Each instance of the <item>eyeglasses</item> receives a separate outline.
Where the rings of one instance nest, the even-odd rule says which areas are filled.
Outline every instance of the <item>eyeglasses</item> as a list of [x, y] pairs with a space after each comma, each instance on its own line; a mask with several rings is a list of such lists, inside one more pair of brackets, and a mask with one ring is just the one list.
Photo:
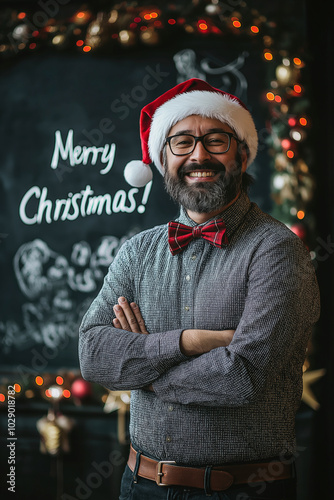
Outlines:
[[233, 133], [223, 132], [216, 132], [212, 133], [208, 133], [202, 136], [194, 136], [190, 134], [182, 134], [171, 136], [166, 138], [166, 144], [168, 144], [173, 155], [179, 156], [183, 156], [193, 153], [198, 141], [200, 141], [208, 152], [212, 154], [222, 154], [228, 152], [231, 144], [231, 138], [233, 137], [237, 142], [241, 142]]

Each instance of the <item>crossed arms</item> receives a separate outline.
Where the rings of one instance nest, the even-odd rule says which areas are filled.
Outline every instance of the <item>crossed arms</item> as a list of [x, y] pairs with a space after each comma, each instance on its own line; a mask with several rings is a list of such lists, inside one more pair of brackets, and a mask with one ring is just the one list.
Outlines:
[[[194, 356], [203, 354], [219, 347], [225, 347], [231, 342], [235, 330], [226, 330], [220, 331], [193, 329], [182, 330], [180, 338], [180, 349], [183, 354], [187, 356]], [[149, 333], [146, 329], [145, 323], [138, 306], [135, 302], [129, 304], [125, 297], [118, 298], [118, 304], [113, 307], [116, 317], [113, 321], [113, 324], [116, 328], [136, 333], [148, 334]], [[153, 385], [151, 384], [143, 388], [147, 390], [153, 391]]]
[[[183, 354], [187, 356], [194, 356], [203, 354], [219, 347], [225, 347], [230, 344], [235, 330], [225, 330], [219, 331], [213, 330], [187, 329], [182, 331], [180, 338], [180, 349]], [[113, 321], [113, 324], [116, 328], [136, 333], [148, 334], [143, 317], [137, 304], [133, 302], [129, 304], [125, 297], [119, 297], [118, 304], [113, 307], [116, 317]]]

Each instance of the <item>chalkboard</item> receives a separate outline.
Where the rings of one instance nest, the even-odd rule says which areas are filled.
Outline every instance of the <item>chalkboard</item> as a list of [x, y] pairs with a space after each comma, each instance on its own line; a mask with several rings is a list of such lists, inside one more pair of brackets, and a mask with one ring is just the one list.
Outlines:
[[[122, 243], [138, 231], [169, 220], [177, 215], [178, 208], [165, 193], [161, 175], [154, 169], [154, 181], [144, 188], [137, 189], [127, 185], [122, 171], [129, 160], [141, 158], [138, 124], [141, 107], [181, 81], [193, 76], [203, 78], [213, 85], [238, 95], [249, 105], [259, 130], [265, 128], [260, 104], [264, 69], [259, 56], [240, 50], [222, 52], [218, 46], [206, 47], [202, 43], [201, 47], [182, 47], [179, 51], [157, 50], [141, 53], [99, 57], [60, 53], [41, 53], [13, 61], [4, 68], [0, 77], [1, 113], [0, 186], [0, 245], [1, 263], [0, 369], [33, 372], [78, 366], [77, 349], [78, 327], [83, 314], [100, 289], [104, 275]], [[262, 149], [251, 171], [258, 179], [251, 196], [264, 210], [270, 208], [269, 177], [265, 148]]]

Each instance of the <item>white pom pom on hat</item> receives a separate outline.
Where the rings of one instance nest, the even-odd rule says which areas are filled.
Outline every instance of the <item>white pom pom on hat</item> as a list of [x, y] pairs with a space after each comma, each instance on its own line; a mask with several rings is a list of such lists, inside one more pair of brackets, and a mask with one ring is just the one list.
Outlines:
[[240, 140], [245, 142], [248, 148], [248, 166], [252, 163], [256, 156], [258, 144], [258, 136], [252, 116], [241, 100], [230, 94], [215, 88], [203, 80], [193, 78], [181, 83], [166, 92], [143, 108], [140, 117], [140, 133], [142, 153], [142, 160], [132, 160], [125, 166], [124, 175], [127, 182], [134, 187], [143, 187], [151, 180], [153, 175], [149, 164], [154, 163], [158, 170], [163, 174], [163, 167], [161, 163], [161, 153], [170, 129], [178, 122], [193, 114], [211, 118], [215, 118], [232, 128]]
[[125, 179], [131, 186], [140, 188], [144, 186], [151, 181], [153, 177], [153, 173], [149, 165], [144, 163], [140, 160], [131, 160], [126, 166], [124, 170], [124, 175]]

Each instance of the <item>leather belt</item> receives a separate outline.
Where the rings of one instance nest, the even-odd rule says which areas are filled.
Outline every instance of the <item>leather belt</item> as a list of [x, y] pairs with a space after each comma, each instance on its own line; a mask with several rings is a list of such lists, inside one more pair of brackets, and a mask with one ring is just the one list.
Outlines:
[[[292, 466], [281, 461], [277, 460], [264, 463], [246, 463], [238, 465], [230, 465], [214, 467], [204, 467], [200, 468], [180, 466], [172, 461], [157, 461], [140, 454], [140, 459], [137, 474], [139, 476], [156, 482], [160, 486], [174, 486], [191, 487], [203, 489], [207, 486], [213, 491], [220, 491], [228, 489], [232, 484], [234, 485], [277, 480], [282, 479], [287, 479], [292, 477]], [[134, 472], [138, 454], [131, 445], [128, 463], [129, 468]]]

